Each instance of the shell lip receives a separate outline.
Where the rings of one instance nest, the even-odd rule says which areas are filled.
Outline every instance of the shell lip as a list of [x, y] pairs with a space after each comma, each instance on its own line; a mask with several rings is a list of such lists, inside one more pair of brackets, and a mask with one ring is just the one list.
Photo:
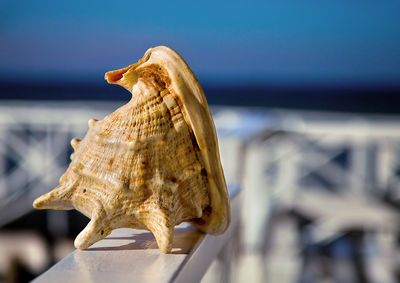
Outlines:
[[129, 66], [122, 69], [111, 71], [110, 71], [105, 74], [105, 78], [108, 83], [113, 84], [122, 79], [124, 75], [131, 67], [132, 66]]
[[217, 135], [214, 125], [203, 90], [197, 79], [187, 64], [181, 56], [169, 47], [163, 46], [159, 46], [148, 50], [142, 60], [146, 61], [144, 65], [155, 63], [162, 65], [168, 72], [172, 83], [170, 87], [179, 100], [182, 101], [184, 107], [182, 111], [186, 121], [192, 128], [202, 156], [204, 161], [209, 183], [210, 211], [203, 210], [203, 216], [199, 219], [193, 219], [190, 223], [194, 226], [202, 231], [212, 234], [222, 234], [229, 227], [230, 221], [230, 202], [225, 179], [219, 155]]
[[106, 72], [105, 76], [105, 80], [110, 84], [117, 84], [122, 86], [126, 89], [131, 92], [132, 90], [133, 85], [137, 82], [137, 78], [135, 73], [134, 70], [149, 59], [149, 56], [145, 56], [137, 62], [124, 68], [107, 72]]

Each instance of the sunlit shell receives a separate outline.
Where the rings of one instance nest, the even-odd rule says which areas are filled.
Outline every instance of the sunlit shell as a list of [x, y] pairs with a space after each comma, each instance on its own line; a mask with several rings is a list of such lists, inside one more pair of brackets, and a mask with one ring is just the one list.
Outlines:
[[84, 249], [110, 234], [113, 229], [124, 227], [150, 230], [154, 235], [161, 250], [166, 253], [171, 251], [173, 238], [174, 226], [184, 221], [188, 221], [204, 232], [215, 234], [223, 233], [230, 224], [230, 204], [219, 156], [217, 140], [214, 126], [202, 88], [187, 65], [179, 55], [168, 47], [161, 46], [148, 50], [142, 59], [137, 63], [120, 70], [108, 72], [105, 77], [109, 83], [118, 84], [124, 87], [132, 93], [132, 98], [128, 103], [100, 121], [90, 119], [88, 132], [82, 140], [73, 139], [71, 143], [75, 151], [71, 157], [72, 161], [68, 169], [60, 179], [60, 185], [50, 192], [35, 200], [34, 207], [40, 209], [76, 209], [92, 219], [76, 239], [75, 246], [80, 249]]

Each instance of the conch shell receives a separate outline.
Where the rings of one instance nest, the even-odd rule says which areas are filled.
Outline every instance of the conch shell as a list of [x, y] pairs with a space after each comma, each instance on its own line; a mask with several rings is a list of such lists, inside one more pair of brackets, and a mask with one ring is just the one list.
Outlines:
[[60, 179], [60, 184], [50, 192], [35, 200], [33, 206], [38, 209], [56, 209], [60, 210], [75, 209], [92, 219], [76, 238], [74, 244], [77, 249], [85, 249], [110, 234], [113, 229], [124, 227], [149, 230], [153, 233], [162, 252], [167, 253], [171, 251], [175, 225], [185, 222], [189, 222], [202, 231], [213, 234], [221, 234], [228, 228], [230, 220], [230, 203], [219, 155], [216, 132], [203, 90], [185, 61], [173, 50], [163, 45], [148, 50], [139, 62], [122, 69], [106, 73], [105, 78], [109, 83], [121, 85], [132, 93], [131, 101], [100, 121], [89, 119], [89, 130], [82, 140], [74, 139], [70, 142], [75, 151], [71, 156], [71, 163]]

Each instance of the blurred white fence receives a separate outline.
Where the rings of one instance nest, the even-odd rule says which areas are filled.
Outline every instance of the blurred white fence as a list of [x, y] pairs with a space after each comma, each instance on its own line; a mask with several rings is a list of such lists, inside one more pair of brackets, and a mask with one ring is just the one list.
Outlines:
[[[396, 241], [400, 229], [399, 214], [389, 203], [398, 207], [400, 187], [400, 119], [396, 117], [304, 112], [276, 111], [273, 115], [277, 123], [274, 127], [264, 131], [247, 143], [243, 179], [244, 197], [242, 221], [243, 246], [241, 282], [250, 274], [259, 282], [320, 282], [331, 274], [330, 282], [353, 282], [359, 277], [368, 278], [368, 282], [395, 282], [395, 272], [399, 265], [396, 252], [398, 248]], [[337, 261], [326, 265], [327, 259], [320, 258], [311, 265], [310, 260], [304, 258], [304, 248], [335, 240], [345, 233], [354, 230], [360, 230], [374, 235], [365, 246], [361, 247], [362, 252], [374, 250], [369, 260], [367, 255], [360, 274], [355, 275], [351, 262], [341, 265]], [[308, 236], [305, 244], [298, 224], [292, 218], [282, 216], [289, 213], [300, 214], [313, 222], [306, 227]]]
[[117, 103], [70, 102], [66, 103], [2, 101], [0, 105], [0, 212], [0, 227], [5, 224], [28, 212], [32, 209], [32, 201], [38, 196], [48, 191], [57, 185], [58, 180], [65, 170], [70, 161], [69, 156], [73, 152], [69, 142], [74, 137], [82, 137], [87, 131], [87, 121], [91, 118], [100, 119], [117, 107]]
[[[222, 161], [228, 185], [242, 187], [243, 208], [241, 219], [242, 256], [233, 276], [237, 282], [292, 282], [300, 273], [300, 251], [298, 229], [291, 221], [277, 221], [281, 211], [297, 211], [316, 221], [312, 227], [315, 241], [330, 239], [341, 232], [354, 227], [378, 231], [382, 236], [375, 239], [390, 250], [399, 227], [398, 214], [379, 200], [386, 199], [395, 204], [400, 202], [400, 118], [375, 115], [364, 116], [347, 114], [213, 107], [212, 111], [218, 134]], [[26, 102], [2, 101], [0, 105], [0, 212], [0, 226], [30, 211], [33, 199], [57, 185], [58, 179], [67, 167], [72, 149], [68, 142], [74, 137], [82, 138], [87, 130], [87, 121], [91, 118], [101, 119], [123, 103], [63, 102]], [[394, 264], [391, 259], [390, 264], [374, 264], [370, 271], [371, 278], [387, 278], [392, 279], [387, 266]]]

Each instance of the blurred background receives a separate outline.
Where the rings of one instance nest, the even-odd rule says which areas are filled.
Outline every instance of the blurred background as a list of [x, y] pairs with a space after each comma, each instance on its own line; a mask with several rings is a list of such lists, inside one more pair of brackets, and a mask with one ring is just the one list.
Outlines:
[[[109, 86], [104, 80], [104, 73], [136, 62], [148, 48], [160, 45], [170, 46], [182, 55], [202, 84], [216, 123], [224, 169], [230, 187], [240, 186], [244, 194], [240, 250], [232, 280], [258, 282], [398, 282], [400, 277], [399, 228], [400, 184], [400, 2], [395, 0], [375, 1], [252, 1], [232, 1], [228, 4], [208, 1], [197, 3], [174, 1], [165, 2], [125, 1], [6, 1], [0, 1], [0, 282], [22, 282], [31, 280], [72, 251], [74, 238], [89, 220], [75, 211], [33, 211], [31, 205], [34, 198], [52, 189], [68, 165], [71, 152], [70, 139], [84, 136], [89, 118], [101, 119], [129, 100], [130, 94], [118, 86]], [[205, 275], [204, 282], [212, 282], [212, 276]]]

